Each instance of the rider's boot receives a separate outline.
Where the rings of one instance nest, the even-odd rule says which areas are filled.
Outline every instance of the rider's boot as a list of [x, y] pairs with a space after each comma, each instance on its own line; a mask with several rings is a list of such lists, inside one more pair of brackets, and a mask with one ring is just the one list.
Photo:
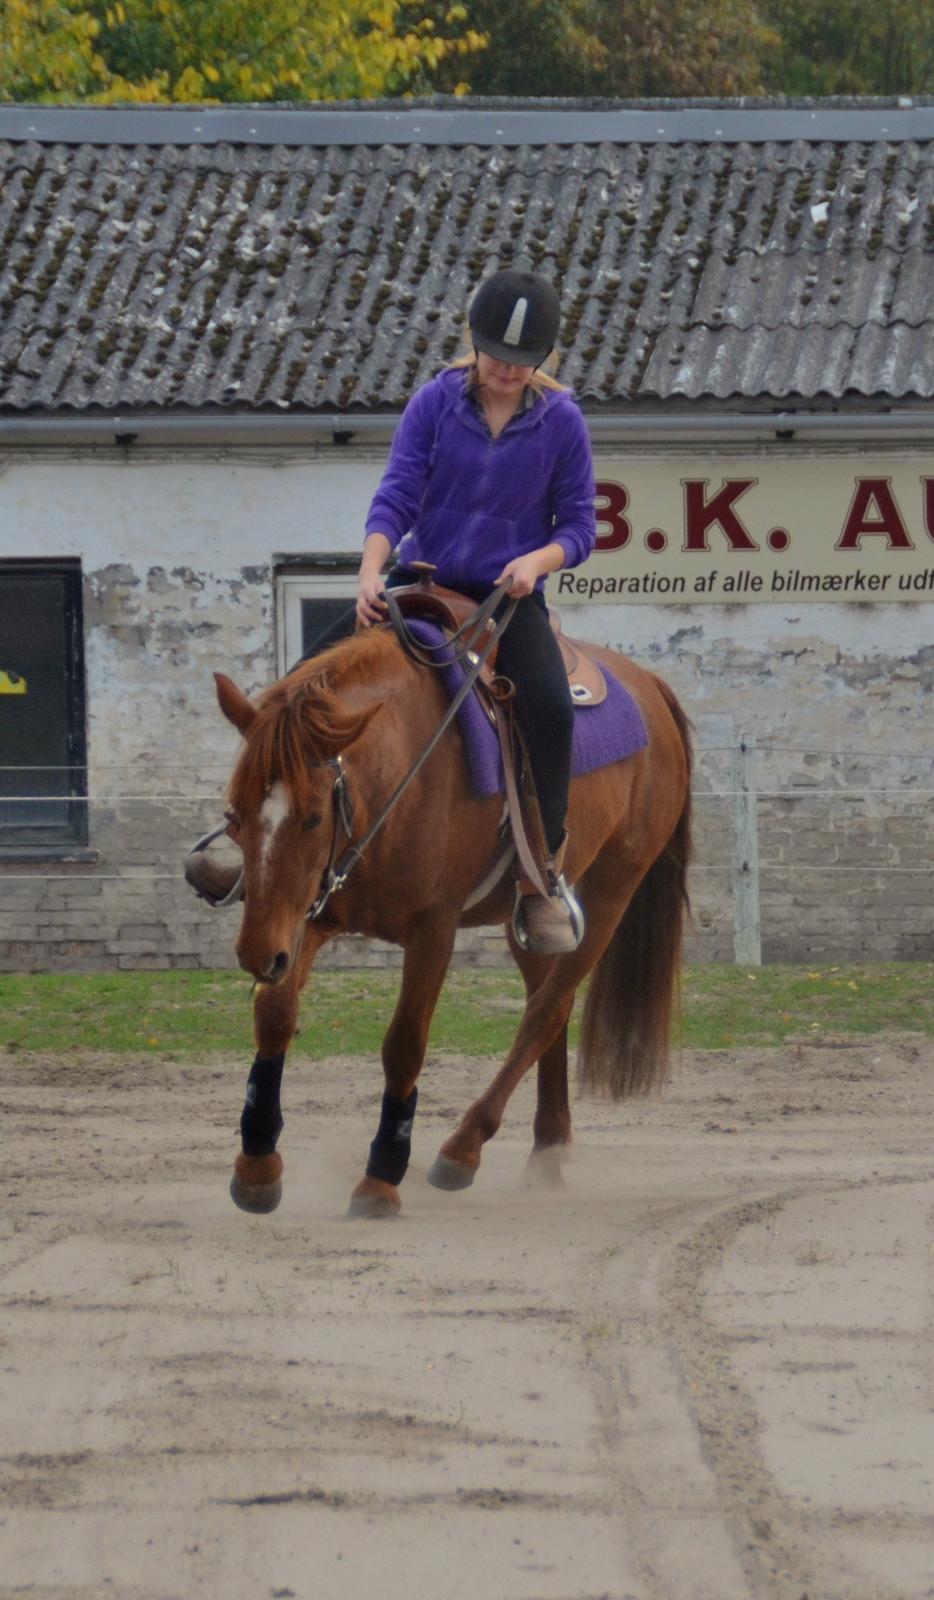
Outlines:
[[553, 857], [544, 863], [544, 875], [550, 889], [548, 896], [541, 895], [529, 879], [520, 879], [517, 888], [517, 901], [513, 921], [514, 932], [520, 944], [538, 954], [556, 955], [576, 950], [583, 936], [584, 926], [583, 914], [576, 898], [566, 884], [562, 874], [562, 867], [568, 838], [566, 832]]
[[[241, 868], [237, 866], [225, 866], [205, 854], [193, 852], [186, 857], [184, 864], [184, 874], [186, 881], [203, 900], [216, 907], [223, 902], [231, 903], [230, 897], [241, 876]], [[238, 898], [243, 899], [242, 887]]]

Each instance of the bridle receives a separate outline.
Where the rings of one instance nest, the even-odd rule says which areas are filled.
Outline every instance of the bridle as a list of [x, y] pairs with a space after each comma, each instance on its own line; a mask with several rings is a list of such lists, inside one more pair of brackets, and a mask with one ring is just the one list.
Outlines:
[[353, 837], [354, 807], [342, 754], [339, 754], [314, 765], [333, 767], [335, 772], [331, 793], [333, 825], [329, 858], [322, 877], [322, 888], [306, 914], [306, 921], [315, 921], [320, 917], [332, 895], [342, 888], [359, 857], [361, 850], [359, 845], [348, 850], [336, 865], [340, 828], [348, 841]]
[[[352, 838], [354, 817], [353, 801], [342, 755], [337, 756], [312, 764], [317, 767], [331, 766], [336, 770], [331, 793], [333, 825], [329, 858], [324, 872], [322, 889], [306, 915], [306, 920], [317, 920], [332, 894], [341, 888], [358, 857], [360, 847], [348, 852], [335, 867], [340, 829], [348, 839]], [[192, 855], [205, 850], [215, 840], [229, 831], [230, 825], [236, 821], [235, 814], [228, 810], [222, 823], [209, 832], [193, 846]], [[243, 896], [245, 869], [241, 867], [237, 880], [223, 897], [213, 902], [215, 909], [226, 907], [236, 902]]]

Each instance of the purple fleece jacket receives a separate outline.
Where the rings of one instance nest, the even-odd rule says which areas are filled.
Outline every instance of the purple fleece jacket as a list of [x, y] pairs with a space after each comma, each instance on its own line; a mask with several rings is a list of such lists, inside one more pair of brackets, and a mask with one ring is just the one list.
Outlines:
[[404, 564], [419, 559], [437, 566], [437, 581], [449, 587], [493, 585], [508, 560], [556, 541], [564, 548], [566, 566], [578, 566], [592, 551], [595, 539], [594, 476], [589, 439], [583, 418], [570, 392], [547, 391], [527, 408], [521, 408], [494, 441], [481, 409], [468, 392], [464, 369], [448, 369], [421, 387], [407, 404], [394, 435], [389, 462], [368, 512], [366, 533], [384, 533]]

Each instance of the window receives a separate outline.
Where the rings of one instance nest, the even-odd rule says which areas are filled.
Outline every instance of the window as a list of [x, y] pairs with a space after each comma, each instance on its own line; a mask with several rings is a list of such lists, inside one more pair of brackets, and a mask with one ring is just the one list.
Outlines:
[[87, 806], [79, 798], [86, 793], [85, 697], [80, 565], [76, 562], [37, 561], [28, 563], [0, 562], [0, 848], [4, 851], [54, 850], [87, 842]]
[[276, 579], [278, 667], [279, 674], [284, 674], [304, 656], [312, 651], [331, 627], [353, 607], [356, 595], [356, 571], [314, 570], [306, 567], [303, 571], [291, 569], [279, 573]]

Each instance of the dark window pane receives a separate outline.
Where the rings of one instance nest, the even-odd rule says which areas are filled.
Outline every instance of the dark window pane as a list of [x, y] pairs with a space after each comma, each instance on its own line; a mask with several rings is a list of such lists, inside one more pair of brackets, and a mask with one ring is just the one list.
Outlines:
[[[354, 603], [351, 597], [319, 599], [311, 599], [303, 597], [301, 603], [302, 637], [302, 653], [303, 657], [314, 653], [328, 643], [331, 630], [343, 619], [352, 614]], [[347, 630], [352, 632], [352, 619]]]
[[32, 569], [0, 569], [0, 834], [10, 842], [84, 837], [83, 809], [67, 798], [84, 790], [83, 707], [81, 703], [81, 643], [75, 604], [79, 574], [37, 566]]

